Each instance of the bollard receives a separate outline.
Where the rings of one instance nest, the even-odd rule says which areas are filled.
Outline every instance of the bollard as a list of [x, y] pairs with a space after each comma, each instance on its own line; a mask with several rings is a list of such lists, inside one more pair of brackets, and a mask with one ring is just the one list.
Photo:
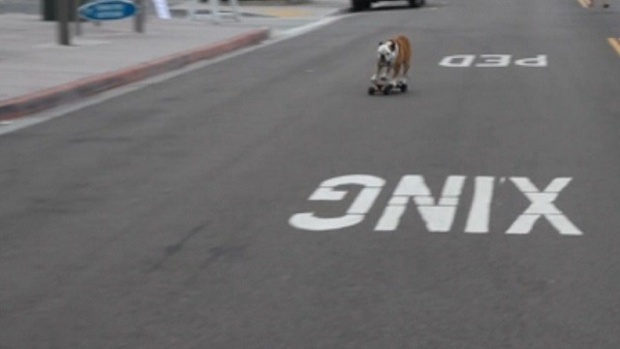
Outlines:
[[58, 13], [58, 34], [59, 44], [61, 45], [70, 46], [69, 21], [69, 7], [68, 0], [58, 0], [57, 15]]
[[136, 3], [137, 8], [137, 12], [134, 17], [134, 28], [136, 32], [140, 33], [144, 33], [144, 28], [145, 16], [146, 12], [144, 4], [144, 0], [134, 0], [135, 5]]

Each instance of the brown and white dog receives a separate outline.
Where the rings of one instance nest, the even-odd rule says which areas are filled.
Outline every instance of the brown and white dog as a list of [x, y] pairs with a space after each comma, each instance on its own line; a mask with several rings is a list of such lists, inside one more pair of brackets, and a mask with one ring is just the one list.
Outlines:
[[405, 35], [400, 35], [384, 42], [380, 42], [377, 51], [377, 61], [375, 74], [371, 77], [371, 81], [375, 84], [379, 84], [379, 81], [385, 81], [390, 78], [389, 82], [393, 87], [402, 84], [407, 84], [407, 76], [410, 66], [412, 50], [411, 43]]

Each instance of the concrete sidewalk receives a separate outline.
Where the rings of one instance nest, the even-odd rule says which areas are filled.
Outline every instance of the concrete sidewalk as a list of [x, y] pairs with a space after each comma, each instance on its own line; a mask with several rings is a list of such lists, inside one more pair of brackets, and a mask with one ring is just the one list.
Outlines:
[[[39, 15], [18, 14], [12, 13], [0, 14], [0, 120], [9, 120], [51, 108], [114, 88], [184, 67], [190, 64], [259, 43], [269, 38], [276, 31], [310, 23], [324, 17], [346, 11], [347, 0], [314, 0], [308, 3], [296, 4], [269, 1], [259, 2], [240, 2], [241, 17], [237, 20], [230, 16], [223, 16], [218, 23], [210, 12], [210, 4], [178, 0], [172, 6], [173, 19], [161, 20], [149, 11], [144, 34], [133, 30], [133, 19], [105, 22], [98, 26], [91, 23], [82, 23], [82, 36], [72, 36], [72, 46], [58, 45], [56, 23], [42, 21]], [[224, 2], [219, 9], [225, 13], [233, 10]], [[187, 18], [191, 11], [197, 15], [191, 19]]]

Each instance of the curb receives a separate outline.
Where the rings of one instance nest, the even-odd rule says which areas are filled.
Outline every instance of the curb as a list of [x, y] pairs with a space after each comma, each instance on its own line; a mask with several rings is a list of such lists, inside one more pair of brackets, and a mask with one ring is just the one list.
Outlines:
[[0, 102], [0, 121], [19, 118], [64, 104], [74, 102], [82, 98], [91, 96], [118, 87], [139, 81], [178, 69], [199, 61], [213, 58], [247, 46], [255, 45], [269, 38], [271, 29], [263, 28], [244, 34], [204, 47], [170, 55], [131, 67], [78, 80], [69, 83]]

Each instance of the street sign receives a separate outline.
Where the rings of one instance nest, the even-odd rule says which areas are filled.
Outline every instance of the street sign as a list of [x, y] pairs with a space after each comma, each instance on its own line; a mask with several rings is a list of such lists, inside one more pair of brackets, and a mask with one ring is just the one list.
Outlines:
[[93, 21], [98, 21], [117, 20], [133, 16], [137, 13], [137, 7], [133, 2], [122, 0], [101, 0], [99, 1], [91, 2], [81, 6], [78, 10], [79, 16], [85, 19]]

